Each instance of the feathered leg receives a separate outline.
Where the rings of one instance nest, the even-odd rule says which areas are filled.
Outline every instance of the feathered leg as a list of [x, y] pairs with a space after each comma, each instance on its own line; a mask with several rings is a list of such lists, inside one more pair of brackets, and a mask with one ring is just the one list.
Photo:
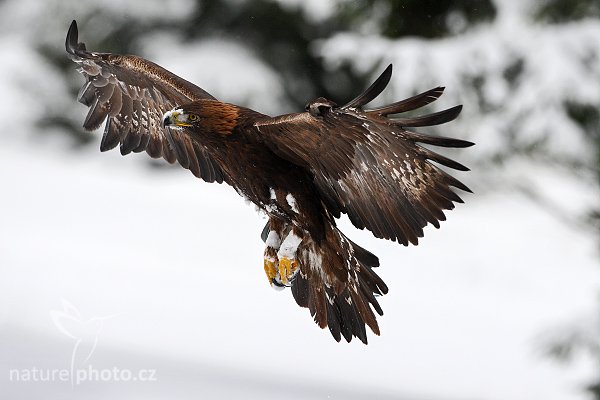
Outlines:
[[303, 235], [299, 229], [293, 229], [291, 225], [280, 219], [271, 217], [264, 231], [262, 236], [266, 246], [264, 254], [264, 269], [270, 284], [273, 288], [278, 289], [289, 286], [292, 278], [298, 270], [299, 265], [296, 259], [296, 251], [302, 240]]

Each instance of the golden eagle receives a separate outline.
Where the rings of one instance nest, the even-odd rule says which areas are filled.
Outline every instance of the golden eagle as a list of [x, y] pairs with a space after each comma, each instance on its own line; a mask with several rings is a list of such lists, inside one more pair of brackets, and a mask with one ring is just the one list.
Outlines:
[[100, 150], [106, 151], [119, 145], [121, 154], [146, 151], [151, 157], [178, 163], [206, 182], [227, 183], [266, 213], [270, 219], [261, 236], [265, 243], [264, 268], [270, 284], [277, 288], [290, 287], [297, 304], [308, 309], [320, 328], [328, 327], [336, 340], [358, 338], [367, 344], [366, 325], [379, 336], [375, 313], [384, 314], [376, 298], [388, 292], [387, 286], [372, 269], [380, 265], [378, 258], [349, 239], [336, 227], [336, 220], [344, 212], [357, 228], [370, 230], [375, 237], [416, 245], [428, 222], [437, 228], [445, 216], [443, 210], [454, 209], [454, 202], [463, 202], [452, 188], [470, 191], [465, 185], [433, 165], [430, 161], [461, 171], [469, 169], [419, 144], [460, 148], [471, 146], [472, 142], [417, 133], [411, 128], [441, 124], [453, 120], [462, 111], [460, 106], [423, 116], [390, 118], [389, 116], [417, 109], [436, 100], [445, 88], [439, 87], [389, 105], [371, 109], [363, 107], [382, 92], [391, 79], [391, 64], [366, 91], [342, 106], [321, 97], [307, 104], [305, 112], [271, 117], [246, 108], [219, 101], [202, 89], [155, 64], [137, 56], [90, 52], [79, 42], [77, 25], [73, 20], [66, 38], [66, 50], [86, 79], [77, 100], [90, 108], [82, 127], [94, 131], [106, 120]]

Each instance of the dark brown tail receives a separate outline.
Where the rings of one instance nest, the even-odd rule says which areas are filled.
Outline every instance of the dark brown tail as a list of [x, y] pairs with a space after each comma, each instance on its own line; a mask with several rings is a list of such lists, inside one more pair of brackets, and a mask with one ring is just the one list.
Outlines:
[[355, 336], [367, 345], [366, 325], [377, 335], [380, 334], [374, 311], [381, 316], [384, 312], [375, 297], [388, 293], [386, 283], [372, 270], [380, 265], [378, 258], [368, 251], [352, 242], [334, 226], [324, 240], [319, 245], [309, 240], [300, 246], [298, 253], [301, 269], [292, 282], [291, 287], [293, 295], [299, 306], [308, 308], [316, 323], [322, 328], [328, 327], [335, 340], [340, 342], [342, 335], [348, 343]]

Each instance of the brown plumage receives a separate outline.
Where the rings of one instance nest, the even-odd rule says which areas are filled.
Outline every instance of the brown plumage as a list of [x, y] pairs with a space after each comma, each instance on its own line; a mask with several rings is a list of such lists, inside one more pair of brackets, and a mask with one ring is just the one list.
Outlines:
[[377, 257], [349, 240], [336, 226], [335, 219], [345, 212], [356, 227], [369, 229], [376, 237], [397, 241], [405, 245], [417, 243], [427, 223], [439, 228], [439, 221], [445, 220], [444, 210], [449, 210], [462, 201], [452, 188], [470, 191], [465, 185], [433, 165], [432, 161], [453, 169], [468, 170], [464, 166], [419, 144], [447, 147], [469, 147], [471, 142], [413, 132], [412, 128], [441, 124], [453, 120], [460, 112], [461, 106], [423, 116], [389, 118], [397, 114], [417, 109], [435, 101], [444, 91], [439, 87], [387, 106], [370, 109], [363, 108], [383, 91], [391, 78], [391, 64], [365, 92], [341, 107], [323, 97], [309, 103], [306, 112], [270, 117], [248, 109], [219, 101], [202, 89], [178, 77], [155, 64], [136, 56], [88, 52], [78, 40], [77, 25], [73, 22], [67, 35], [66, 48], [86, 80], [77, 100], [90, 107], [83, 128], [94, 130], [107, 120], [101, 143], [101, 152], [119, 146], [122, 154], [145, 151], [153, 158], [162, 157], [170, 163], [176, 162], [207, 182], [226, 182], [268, 214], [269, 221], [261, 236], [266, 243], [264, 266], [273, 287], [290, 286], [297, 304], [308, 308], [316, 323], [323, 328], [327, 326], [336, 340], [358, 338], [367, 344], [366, 326], [379, 335], [375, 313], [384, 314], [376, 298], [388, 292], [387, 286], [372, 269], [380, 265]]

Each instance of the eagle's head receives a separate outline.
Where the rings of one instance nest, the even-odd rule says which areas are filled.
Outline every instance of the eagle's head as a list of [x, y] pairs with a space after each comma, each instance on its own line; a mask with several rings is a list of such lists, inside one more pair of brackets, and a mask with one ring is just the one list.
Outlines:
[[210, 134], [230, 135], [233, 131], [237, 124], [240, 111], [239, 107], [213, 100], [201, 100], [189, 104], [176, 107], [164, 114], [162, 120], [163, 127], [169, 127], [181, 129], [186, 128], [190, 129], [199, 133]]

